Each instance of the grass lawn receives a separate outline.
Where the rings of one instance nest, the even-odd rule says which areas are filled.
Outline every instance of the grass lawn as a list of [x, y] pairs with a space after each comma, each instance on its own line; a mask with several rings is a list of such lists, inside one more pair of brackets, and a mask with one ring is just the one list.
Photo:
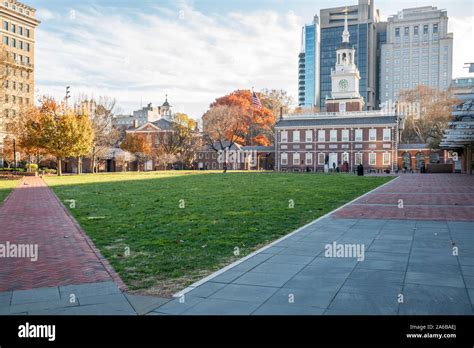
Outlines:
[[[159, 173], [134, 173], [53, 177], [47, 177], [46, 181], [63, 202], [72, 199], [76, 201], [76, 207], [71, 212], [131, 290], [162, 295], [170, 295], [204, 276], [309, 222], [391, 179], [390, 177], [362, 177], [340, 174], [329, 175], [268, 173], [229, 173], [225, 174], [214, 172], [163, 172]], [[240, 251], [240, 256], [233, 256], [236, 246]], [[290, 199], [294, 201], [294, 208], [289, 208]]]
[[0, 177], [0, 205], [14, 188], [18, 185], [19, 179], [15, 178], [8, 178]]

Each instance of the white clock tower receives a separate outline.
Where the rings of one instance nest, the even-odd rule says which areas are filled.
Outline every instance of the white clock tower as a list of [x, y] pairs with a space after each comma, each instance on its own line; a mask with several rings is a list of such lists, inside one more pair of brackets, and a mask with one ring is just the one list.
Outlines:
[[332, 112], [361, 111], [363, 108], [364, 102], [359, 92], [360, 73], [355, 63], [355, 50], [349, 41], [348, 19], [347, 8], [346, 7], [344, 29], [342, 36], [342, 42], [336, 50], [336, 64], [331, 73], [332, 85], [332, 93], [331, 98], [326, 100], [326, 107], [327, 111]]

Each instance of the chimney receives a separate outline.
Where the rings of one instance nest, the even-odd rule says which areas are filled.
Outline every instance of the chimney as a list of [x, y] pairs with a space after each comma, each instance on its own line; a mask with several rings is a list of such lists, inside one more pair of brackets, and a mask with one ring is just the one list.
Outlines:
[[133, 128], [138, 128], [138, 120], [134, 119], [133, 122]]

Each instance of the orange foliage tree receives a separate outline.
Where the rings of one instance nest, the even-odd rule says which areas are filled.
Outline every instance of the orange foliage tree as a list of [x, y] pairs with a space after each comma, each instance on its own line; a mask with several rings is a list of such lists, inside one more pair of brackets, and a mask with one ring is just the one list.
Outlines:
[[[239, 117], [239, 136], [236, 142], [241, 145], [259, 145], [266, 146], [271, 145], [272, 140], [268, 133], [271, 133], [275, 123], [275, 116], [273, 112], [264, 105], [261, 110], [260, 110], [252, 104], [252, 92], [249, 90], [237, 90], [227, 95], [219, 98], [218, 98], [210, 105], [210, 109], [219, 106], [226, 106], [238, 108], [239, 112], [238, 119]], [[206, 115], [203, 116], [204, 127], [206, 127]], [[259, 99], [262, 99], [262, 94], [258, 93]]]

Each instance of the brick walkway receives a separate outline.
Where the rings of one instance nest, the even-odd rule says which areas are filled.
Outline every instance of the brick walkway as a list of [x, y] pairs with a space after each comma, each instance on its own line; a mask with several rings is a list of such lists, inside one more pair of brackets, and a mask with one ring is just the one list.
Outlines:
[[[343, 218], [374, 219], [432, 220], [443, 221], [474, 221], [474, 176], [467, 175], [437, 174], [426, 174], [420, 175], [408, 174], [402, 176], [393, 182], [358, 200], [354, 203], [338, 211], [333, 216]], [[403, 208], [398, 207], [399, 200], [403, 201]]]
[[28, 258], [0, 258], [0, 292], [47, 287], [54, 287], [75, 284], [91, 283], [112, 280], [111, 276], [106, 268], [108, 264], [103, 264], [89, 243], [87, 239], [63, 208], [55, 196], [41, 178], [27, 177], [23, 181], [0, 208], [0, 244], [38, 244], [38, 259], [35, 263]]

